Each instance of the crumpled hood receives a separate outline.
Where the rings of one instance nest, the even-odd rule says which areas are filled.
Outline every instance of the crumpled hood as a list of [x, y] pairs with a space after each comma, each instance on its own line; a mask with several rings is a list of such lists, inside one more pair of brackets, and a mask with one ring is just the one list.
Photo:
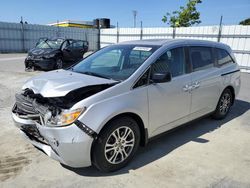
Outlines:
[[79, 88], [94, 85], [110, 84], [118, 82], [117, 81], [101, 78], [87, 75], [73, 72], [65, 70], [55, 70], [57, 71], [46, 72], [48, 73], [43, 73], [30, 79], [26, 82], [22, 88], [23, 90], [28, 88], [32, 90], [36, 94], [40, 94], [44, 97], [60, 97], [64, 96], [70, 92], [71, 91]]

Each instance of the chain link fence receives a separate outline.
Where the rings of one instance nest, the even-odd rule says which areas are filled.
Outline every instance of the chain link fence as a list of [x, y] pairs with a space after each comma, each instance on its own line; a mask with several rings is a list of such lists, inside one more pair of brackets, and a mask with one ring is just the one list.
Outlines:
[[98, 29], [84, 29], [80, 28], [60, 27], [40, 25], [27, 24], [15, 23], [0, 22], [0, 53], [21, 52], [26, 52], [30, 49], [34, 47], [39, 38], [51, 38], [58, 37], [74, 39], [85, 40], [89, 41], [89, 49], [94, 51], [98, 49], [99, 44], [98, 43]]

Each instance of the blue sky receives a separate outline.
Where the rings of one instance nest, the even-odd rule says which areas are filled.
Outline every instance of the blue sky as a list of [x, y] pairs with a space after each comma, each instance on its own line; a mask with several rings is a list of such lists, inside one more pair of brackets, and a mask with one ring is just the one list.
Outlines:
[[[162, 16], [167, 12], [171, 12], [179, 8], [179, 6], [186, 4], [187, 0], [122, 0], [90, 0], [86, 1], [82, 0], [24, 0], [5, 0], [0, 2], [0, 21], [19, 22], [22, 15], [28, 23], [37, 24], [45, 24], [68, 19], [73, 20], [92, 20], [99, 17], [107, 17], [111, 19], [111, 23], [115, 25], [118, 20], [120, 27], [133, 27], [133, 21], [132, 10], [137, 10], [138, 12], [137, 20], [138, 24], [142, 19], [144, 27], [152, 27], [167, 26], [161, 20]], [[240, 21], [246, 18], [250, 17], [250, 0], [203, 0], [203, 3], [197, 7], [201, 14], [202, 25], [213, 25], [219, 23], [220, 15], [224, 15], [223, 23], [227, 25], [237, 24]]]

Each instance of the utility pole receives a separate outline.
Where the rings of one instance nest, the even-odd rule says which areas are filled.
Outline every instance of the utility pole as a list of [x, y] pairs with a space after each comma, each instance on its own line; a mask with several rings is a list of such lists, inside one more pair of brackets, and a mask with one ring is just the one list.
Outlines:
[[136, 28], [136, 20], [137, 12], [138, 11], [134, 10], [131, 12], [133, 13], [134, 23], [134, 28]]
[[21, 15], [21, 18], [20, 23], [23, 24], [23, 17]]

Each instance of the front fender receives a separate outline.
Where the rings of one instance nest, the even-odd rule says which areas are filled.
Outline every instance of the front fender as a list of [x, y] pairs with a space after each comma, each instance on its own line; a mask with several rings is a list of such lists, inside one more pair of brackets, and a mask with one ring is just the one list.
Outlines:
[[111, 119], [117, 116], [118, 115], [125, 113], [133, 113], [139, 116], [142, 120], [145, 128], [148, 128], [148, 106], [147, 91], [147, 87], [141, 87], [143, 88], [138, 88], [130, 91], [121, 95], [115, 96], [99, 102], [88, 107], [87, 109], [79, 118], [80, 121], [89, 127], [97, 133], [99, 133], [105, 124]]

